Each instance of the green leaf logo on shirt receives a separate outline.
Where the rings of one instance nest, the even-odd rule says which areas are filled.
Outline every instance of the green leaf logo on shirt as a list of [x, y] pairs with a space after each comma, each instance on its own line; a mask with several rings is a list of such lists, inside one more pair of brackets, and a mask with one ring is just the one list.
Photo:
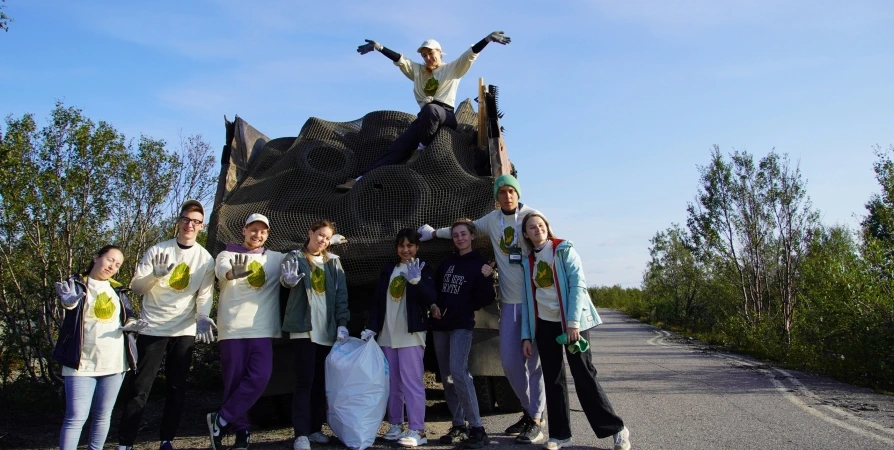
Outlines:
[[190, 268], [185, 262], [181, 262], [172, 271], [167, 284], [174, 290], [181, 291], [187, 288], [190, 282]]
[[540, 288], [548, 288], [554, 285], [553, 273], [552, 269], [549, 264], [544, 261], [538, 261], [536, 268], [536, 273], [534, 279], [536, 285]]
[[316, 266], [311, 273], [311, 284], [314, 291], [319, 294], [325, 294], [325, 284], [326, 279], [324, 270]]
[[509, 249], [514, 241], [515, 239], [515, 231], [514, 227], [506, 227], [503, 232], [503, 235], [499, 242], [499, 246], [501, 250], [504, 254], [509, 255]]
[[255, 288], [262, 288], [266, 281], [266, 274], [262, 265], [262, 264], [257, 261], [252, 261], [246, 268], [252, 272], [246, 279], [249, 285]]
[[103, 292], [98, 295], [94, 304], [94, 314], [97, 319], [104, 321], [111, 319], [114, 311], [114, 305], [110, 296], [107, 293]]
[[404, 295], [408, 280], [402, 275], [400, 275], [394, 278], [393, 278], [389, 286], [389, 291], [393, 301], [398, 303]]
[[429, 96], [434, 96], [437, 91], [439, 87], [439, 82], [436, 78], [432, 77], [426, 83], [423, 89], [424, 93]]

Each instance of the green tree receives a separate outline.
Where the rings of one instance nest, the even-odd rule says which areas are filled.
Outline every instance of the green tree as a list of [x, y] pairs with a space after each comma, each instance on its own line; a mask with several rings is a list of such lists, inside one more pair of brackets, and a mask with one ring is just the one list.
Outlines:
[[705, 283], [705, 271], [702, 265], [693, 255], [691, 241], [686, 230], [674, 223], [669, 229], [658, 233], [651, 239], [650, 257], [643, 281], [643, 291], [648, 300], [659, 312], [662, 319], [676, 323], [687, 323], [695, 320], [694, 313], [698, 305], [698, 300]]

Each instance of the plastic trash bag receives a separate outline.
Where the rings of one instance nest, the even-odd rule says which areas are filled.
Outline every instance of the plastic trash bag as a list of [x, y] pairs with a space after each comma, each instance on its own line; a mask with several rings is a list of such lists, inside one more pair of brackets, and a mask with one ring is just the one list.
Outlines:
[[360, 450], [370, 447], [374, 443], [382, 420], [385, 414], [390, 387], [388, 362], [377, 343], [371, 339], [367, 342], [356, 338], [350, 337], [342, 343], [336, 343], [326, 359], [325, 374], [328, 409], [328, 422], [332, 431], [348, 448]]

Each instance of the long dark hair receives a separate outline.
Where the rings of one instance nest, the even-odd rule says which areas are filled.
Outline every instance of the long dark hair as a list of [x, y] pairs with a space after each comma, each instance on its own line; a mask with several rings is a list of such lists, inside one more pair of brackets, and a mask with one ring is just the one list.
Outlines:
[[417, 230], [410, 228], [404, 228], [399, 230], [396, 236], [395, 241], [395, 249], [398, 249], [404, 240], [407, 240], [411, 244], [413, 244], [419, 247], [421, 242], [421, 234]]
[[81, 275], [88, 276], [92, 270], [94, 266], [94, 258], [101, 257], [108, 253], [111, 250], [117, 250], [123, 254], [123, 252], [119, 246], [110, 244], [103, 247], [96, 252], [91, 259], [86, 269]]

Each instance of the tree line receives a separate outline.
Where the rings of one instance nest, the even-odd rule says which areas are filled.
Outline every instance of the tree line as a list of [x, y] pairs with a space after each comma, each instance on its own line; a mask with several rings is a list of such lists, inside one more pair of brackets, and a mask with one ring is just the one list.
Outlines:
[[18, 117], [7, 116], [0, 130], [0, 182], [0, 390], [0, 400], [13, 400], [8, 396], [47, 391], [46, 386], [61, 386], [60, 370], [51, 357], [63, 311], [56, 298], [53, 283], [85, 269], [95, 251], [109, 242], [121, 246], [126, 261], [116, 278], [127, 285], [142, 254], [150, 245], [173, 236], [178, 205], [189, 197], [206, 203], [212, 198], [215, 181], [214, 160], [210, 145], [199, 135], [183, 136], [175, 146], [148, 136], [129, 139], [108, 122], [91, 120], [80, 110], [58, 102], [42, 127], [31, 113]]
[[686, 225], [673, 224], [650, 239], [650, 258], [639, 290], [616, 287], [591, 288], [591, 295], [599, 307], [617, 307], [641, 318], [697, 335], [706, 341], [773, 361], [887, 391], [894, 391], [894, 170], [894, 146], [884, 149], [876, 146], [875, 178], [882, 189], [868, 199], [858, 231], [839, 224], [825, 225], [808, 197], [802, 173], [787, 155], [773, 151], [759, 159], [747, 152], [737, 151], [724, 155], [715, 145], [707, 165], [699, 166], [698, 192], [687, 207]]

